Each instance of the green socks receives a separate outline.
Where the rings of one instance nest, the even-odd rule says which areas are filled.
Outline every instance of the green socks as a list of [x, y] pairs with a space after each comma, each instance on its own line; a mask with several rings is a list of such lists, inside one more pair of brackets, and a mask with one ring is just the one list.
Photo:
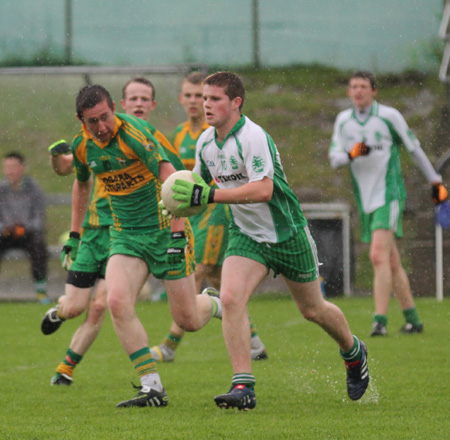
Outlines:
[[361, 360], [362, 355], [361, 346], [360, 342], [357, 337], [353, 335], [353, 337], [354, 343], [352, 348], [348, 351], [344, 352], [341, 349], [340, 351], [341, 356], [345, 362], [355, 362]]
[[155, 361], [154, 361], [150, 351], [149, 347], [145, 347], [133, 353], [129, 357], [134, 366], [135, 369], [139, 377], [152, 373], [157, 373], [156, 365]]
[[415, 307], [411, 307], [413, 308], [405, 309], [403, 310], [403, 314], [407, 323], [410, 323], [414, 325], [420, 325], [421, 323], [418, 313]]
[[170, 333], [169, 333], [162, 343], [164, 345], [165, 345], [173, 350], [176, 350], [179, 344], [181, 343], [182, 337], [175, 336]]
[[242, 384], [249, 388], [253, 390], [255, 385], [255, 376], [249, 373], [237, 373], [239, 374], [234, 374], [232, 380], [232, 385], [235, 386], [239, 384]]
[[387, 326], [388, 320], [387, 316], [385, 315], [381, 315], [375, 314], [373, 320], [373, 322], [379, 322], [385, 326]]
[[[416, 307], [412, 307], [412, 308], [405, 309], [402, 311], [406, 322], [415, 325], [420, 325], [421, 323]], [[373, 320], [375, 322], [379, 322], [385, 326], [387, 326], [388, 320], [387, 316], [385, 315], [379, 315], [375, 314]]]

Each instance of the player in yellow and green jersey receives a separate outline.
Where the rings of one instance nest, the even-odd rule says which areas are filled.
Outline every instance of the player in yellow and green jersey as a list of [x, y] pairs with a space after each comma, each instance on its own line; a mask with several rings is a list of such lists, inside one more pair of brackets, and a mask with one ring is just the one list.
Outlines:
[[[69, 271], [65, 289], [76, 295], [78, 301], [75, 309], [69, 310], [61, 305], [66, 301], [66, 295], [60, 296], [57, 306], [52, 308], [45, 314], [42, 325], [42, 331], [47, 335], [57, 330], [64, 320], [64, 316], [77, 317], [86, 310], [86, 319], [74, 333], [69, 347], [62, 362], [57, 366], [55, 375], [51, 378], [51, 385], [72, 385], [74, 368], [79, 364], [99, 333], [103, 323], [106, 309], [106, 287], [104, 279], [106, 265], [109, 254], [109, 227], [113, 224], [109, 198], [94, 176], [94, 185], [88, 212], [84, 221], [81, 241], [77, 233], [72, 233], [64, 246], [62, 253], [62, 266]], [[125, 84], [123, 91], [124, 95], [121, 103], [126, 112], [147, 121], [150, 113], [156, 106], [153, 84], [145, 78], [134, 78]], [[73, 158], [70, 145], [63, 139], [52, 144], [49, 148], [52, 167], [57, 174], [63, 176], [71, 174], [73, 169]], [[177, 170], [184, 168], [174, 148], [161, 132], [149, 124], [149, 129], [165, 149], [167, 155]]]
[[[150, 269], [155, 276], [164, 279], [170, 302], [174, 305], [173, 316], [187, 331], [196, 331], [208, 322], [212, 316], [220, 316], [220, 300], [203, 295], [196, 297], [192, 272], [195, 268], [192, 240], [189, 231], [185, 233], [183, 220], [173, 220], [170, 224], [162, 215], [157, 205], [160, 198], [161, 184], [175, 169], [167, 159], [165, 151], [151, 133], [147, 124], [134, 117], [114, 114], [114, 104], [108, 92], [102, 86], [87, 86], [80, 91], [77, 100], [77, 113], [84, 126], [71, 145], [78, 177], [74, 185], [72, 225], [73, 233], [81, 230], [81, 220], [88, 204], [89, 178], [92, 170], [110, 197], [113, 214], [112, 240], [108, 268], [105, 275], [108, 294], [108, 303], [118, 337], [133, 363], [141, 381], [140, 391], [134, 398], [120, 403], [119, 407], [140, 406], [166, 406], [168, 401], [149, 350], [146, 334], [134, 310], [136, 296]], [[74, 306], [66, 301], [67, 308]], [[73, 304], [76, 298], [70, 297]]]
[[[203, 212], [189, 218], [192, 226], [195, 238], [195, 251], [197, 266], [195, 277], [198, 293], [202, 288], [206, 279], [212, 287], [205, 290], [211, 292], [220, 290], [221, 270], [228, 241], [228, 231], [230, 220], [230, 214], [228, 205], [220, 204], [206, 206]], [[182, 82], [179, 100], [187, 116], [188, 120], [176, 128], [173, 137], [173, 144], [179, 154], [186, 169], [192, 170], [195, 164], [196, 144], [199, 137], [209, 126], [206, 122], [203, 107], [203, 87], [202, 82], [205, 76], [199, 72], [192, 72]], [[151, 348], [152, 354], [155, 360], [169, 362], [174, 360], [176, 350], [184, 335], [184, 331], [173, 322], [169, 332], [160, 345]], [[251, 345], [252, 359], [256, 360], [268, 358], [264, 345], [259, 337], [252, 322], [251, 325]]]
[[87, 208], [90, 189], [89, 176], [94, 173], [109, 196], [113, 213], [113, 224], [111, 231], [110, 253], [105, 276], [108, 295], [107, 301], [118, 338], [133, 364], [141, 382], [140, 390], [134, 398], [119, 403], [117, 407], [146, 406], [166, 406], [168, 401], [148, 345], [147, 335], [135, 311], [136, 298], [150, 271], [156, 277], [164, 280], [172, 315], [179, 325], [188, 331], [195, 331], [201, 328], [214, 316], [220, 316], [221, 304], [218, 298], [195, 294], [195, 282], [193, 272], [195, 268], [193, 245], [190, 234], [185, 232], [183, 219], [173, 219], [169, 222], [163, 215], [158, 205], [162, 184], [175, 170], [160, 144], [151, 133], [147, 125], [135, 117], [114, 113], [115, 106], [107, 90], [99, 85], [85, 86], [79, 91], [76, 101], [77, 116], [82, 123], [82, 130], [75, 138], [72, 145], [76, 175], [74, 196], [72, 202], [72, 227], [74, 231], [80, 231], [82, 219]]

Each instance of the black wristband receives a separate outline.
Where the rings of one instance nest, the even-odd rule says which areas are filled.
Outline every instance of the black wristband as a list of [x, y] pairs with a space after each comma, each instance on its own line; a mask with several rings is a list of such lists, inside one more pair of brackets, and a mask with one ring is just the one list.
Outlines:
[[171, 234], [171, 238], [173, 239], [177, 239], [186, 238], [185, 232], [183, 231], [178, 231], [176, 232], [172, 232]]
[[79, 240], [80, 238], [80, 233], [76, 232], [72, 232], [74, 231], [70, 232], [69, 237], [70, 238], [74, 238]]
[[215, 188], [211, 188], [210, 191], [208, 198], [208, 204], [214, 203], [214, 200]]

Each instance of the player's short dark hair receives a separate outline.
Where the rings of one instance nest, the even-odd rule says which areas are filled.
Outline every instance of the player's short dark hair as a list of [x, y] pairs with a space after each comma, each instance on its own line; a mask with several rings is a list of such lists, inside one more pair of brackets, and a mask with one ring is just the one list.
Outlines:
[[239, 76], [231, 72], [225, 72], [218, 72], [208, 76], [204, 81], [204, 85], [223, 87], [226, 95], [232, 100], [239, 96], [242, 100], [239, 109], [240, 111], [244, 104], [245, 94], [245, 90], [242, 81]]
[[375, 76], [371, 72], [365, 71], [357, 71], [352, 74], [352, 75], [349, 80], [349, 83], [352, 79], [359, 78], [369, 80], [372, 90], [374, 90], [377, 88], [376, 83]]
[[76, 110], [78, 117], [82, 120], [83, 111], [94, 107], [105, 100], [106, 100], [109, 107], [114, 112], [114, 106], [113, 101], [109, 92], [101, 85], [96, 84], [94, 85], [89, 85], [85, 86], [79, 90], [76, 100]]
[[122, 90], [122, 95], [123, 99], [125, 99], [126, 89], [130, 83], [138, 83], [143, 84], [151, 88], [152, 90], [152, 100], [155, 100], [156, 94], [156, 90], [154, 85], [151, 81], [146, 78], [142, 77], [137, 77], [128, 81], [124, 86]]
[[5, 154], [4, 159], [15, 159], [19, 161], [22, 165], [25, 164], [26, 161], [24, 155], [21, 154], [21, 153], [14, 151], [12, 151]]
[[188, 82], [195, 85], [201, 85], [204, 81], [206, 77], [206, 75], [201, 72], [197, 71], [195, 71], [190, 73], [185, 76], [183, 82]]

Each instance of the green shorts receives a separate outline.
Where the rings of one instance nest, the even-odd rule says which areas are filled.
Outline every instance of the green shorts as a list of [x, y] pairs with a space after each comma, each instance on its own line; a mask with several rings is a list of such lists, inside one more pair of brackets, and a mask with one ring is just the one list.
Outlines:
[[397, 238], [401, 238], [403, 236], [402, 223], [402, 217], [405, 204], [405, 200], [395, 200], [385, 205], [368, 214], [361, 212], [359, 213], [362, 227], [362, 242], [370, 243], [373, 231], [378, 229], [391, 230], [394, 232]]
[[109, 256], [110, 234], [110, 227], [100, 227], [98, 228], [85, 228], [83, 232], [77, 256], [71, 267], [71, 271], [76, 272], [83, 272], [87, 273], [98, 274], [99, 277], [104, 278], [107, 261]]
[[185, 232], [187, 239], [187, 244], [185, 252], [186, 258], [181, 261], [176, 267], [167, 263], [167, 250], [170, 246], [171, 236], [170, 228], [140, 234], [128, 233], [126, 230], [118, 231], [111, 229], [111, 243], [110, 256], [117, 254], [132, 256], [136, 257], [146, 262], [150, 273], [159, 279], [173, 280], [182, 278], [192, 274], [195, 270], [194, 236], [189, 221], [185, 221]]
[[307, 226], [293, 237], [280, 243], [261, 243], [257, 242], [248, 236], [240, 232], [236, 226], [232, 226], [230, 230], [230, 235], [228, 247], [226, 251], [226, 257], [234, 255], [246, 257], [259, 262], [263, 264], [274, 272], [274, 277], [280, 274], [292, 281], [305, 283], [312, 281], [319, 277], [317, 250], [313, 239]]
[[211, 204], [203, 211], [190, 219], [195, 238], [195, 249], [196, 261], [198, 264], [222, 266], [228, 241], [230, 217], [229, 209], [228, 205], [220, 204]]

